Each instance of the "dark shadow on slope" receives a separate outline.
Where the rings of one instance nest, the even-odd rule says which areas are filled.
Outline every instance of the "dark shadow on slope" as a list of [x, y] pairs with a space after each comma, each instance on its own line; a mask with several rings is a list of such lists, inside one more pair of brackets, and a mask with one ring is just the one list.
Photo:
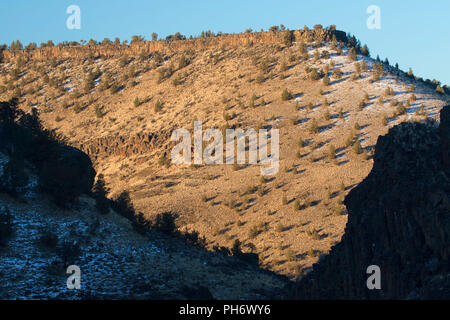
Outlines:
[[[288, 298], [307, 299], [450, 299], [450, 293], [450, 207], [450, 105], [441, 110], [441, 121], [440, 126], [433, 122], [411, 123], [403, 123], [391, 129], [387, 135], [378, 137], [372, 172], [345, 198], [345, 204], [348, 210], [348, 221], [342, 241], [331, 249], [331, 253], [314, 266], [313, 270], [289, 290]], [[380, 266], [381, 274], [381, 290], [369, 290], [366, 283], [368, 279], [367, 268], [372, 265]]]

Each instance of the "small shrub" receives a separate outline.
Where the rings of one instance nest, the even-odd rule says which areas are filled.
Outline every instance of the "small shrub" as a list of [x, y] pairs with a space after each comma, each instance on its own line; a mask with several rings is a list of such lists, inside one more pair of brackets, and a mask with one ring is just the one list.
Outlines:
[[259, 73], [256, 78], [256, 83], [260, 84], [264, 82], [266, 79], [264, 74], [263, 73]]
[[387, 87], [385, 91], [385, 96], [393, 96], [395, 95], [394, 91], [391, 87]]
[[120, 90], [120, 86], [119, 86], [115, 83], [114, 83], [110, 86], [110, 90], [111, 94], [115, 94], [116, 93]]
[[248, 235], [250, 239], [252, 239], [256, 238], [259, 234], [259, 228], [256, 225], [252, 226], [249, 230]]
[[364, 110], [363, 109], [366, 105], [365, 101], [360, 101], [360, 103], [358, 105], [358, 111]]
[[287, 261], [292, 262], [296, 261], [296, 257], [295, 252], [291, 249], [289, 248], [286, 252], [286, 257]]
[[241, 242], [237, 239], [235, 239], [232, 245], [231, 252], [233, 256], [238, 256], [238, 255], [242, 254], [241, 246]]
[[322, 253], [318, 250], [310, 249], [308, 252], [308, 256], [312, 257], [316, 257], [320, 256], [320, 253]]
[[320, 80], [321, 76], [318, 71], [314, 68], [313, 68], [309, 75], [310, 79], [314, 81]]
[[294, 203], [294, 210], [298, 211], [299, 209], [300, 211], [301, 207], [300, 202], [297, 198]]
[[314, 228], [309, 231], [307, 231], [308, 236], [309, 236], [314, 240], [320, 240], [320, 236], [318, 232], [318, 231]]
[[103, 118], [104, 114], [103, 109], [104, 108], [98, 105], [96, 105], [95, 108], [95, 113], [96, 117], [100, 119], [101, 118]]
[[275, 232], [276, 231], [280, 233], [284, 231], [285, 229], [283, 225], [284, 224], [278, 223], [275, 228]]
[[395, 107], [399, 104], [398, 100], [394, 99], [392, 101], [391, 99], [390, 105], [391, 107]]
[[161, 111], [162, 109], [162, 104], [160, 100], [159, 99], [155, 102], [154, 109], [155, 113], [157, 113]]
[[73, 109], [75, 113], [76, 114], [80, 113], [83, 109], [80, 104], [79, 102], [76, 102], [74, 105]]
[[402, 115], [406, 114], [406, 109], [404, 105], [402, 104], [404, 103], [399, 103], [397, 107], [397, 115]]
[[319, 132], [319, 128], [318, 125], [317, 120], [313, 118], [309, 128], [309, 132], [315, 134]]
[[354, 153], [358, 155], [362, 153], [363, 152], [359, 139], [357, 139], [353, 146], [353, 149]]
[[294, 98], [292, 92], [287, 89], [283, 89], [285, 90], [283, 91], [281, 97], [282, 101], [286, 101], [290, 100]]
[[134, 101], [134, 106], [137, 107], [141, 105], [142, 103], [142, 102], [137, 96]]
[[331, 115], [328, 109], [328, 107], [324, 113], [324, 116], [323, 116], [325, 120], [329, 121], [331, 119]]
[[330, 145], [329, 148], [329, 150], [328, 157], [332, 160], [336, 159], [336, 149], [334, 145]]

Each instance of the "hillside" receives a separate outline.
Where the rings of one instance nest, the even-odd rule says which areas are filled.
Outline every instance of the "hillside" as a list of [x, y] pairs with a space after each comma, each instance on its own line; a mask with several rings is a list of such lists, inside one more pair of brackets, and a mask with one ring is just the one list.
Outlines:
[[[193, 234], [189, 238], [157, 228], [145, 229], [143, 225], [125, 215], [124, 203], [107, 201], [100, 196], [98, 184], [92, 186], [95, 174], [88, 157], [78, 150], [68, 147], [54, 139], [52, 134], [39, 126], [39, 120], [22, 113], [12, 104], [0, 102], [0, 275], [2, 279], [0, 286], [0, 299], [214, 299], [259, 299], [276, 298], [279, 292], [287, 283], [287, 279], [259, 268], [236, 249], [229, 253], [211, 252], [192, 244]], [[67, 286], [68, 275], [66, 271], [69, 265], [78, 265], [81, 272], [81, 290], [69, 290]], [[129, 203], [125, 203], [129, 211], [133, 209]]]
[[[331, 253], [314, 267], [314, 271], [309, 274], [293, 287], [292, 296], [298, 299], [447, 299], [450, 295], [449, 245], [450, 239], [450, 164], [448, 154], [448, 145], [450, 138], [450, 105], [441, 110], [440, 124], [432, 122], [418, 123], [405, 123], [391, 129], [387, 135], [379, 138], [376, 147], [373, 169], [367, 178], [351, 191], [345, 200], [345, 204], [349, 212], [349, 220], [342, 241], [332, 249]], [[367, 276], [365, 271], [368, 266], [375, 264], [381, 269], [381, 290], [368, 290], [366, 284]]]
[[[1, 248], [0, 261], [2, 281], [0, 288], [0, 299], [179, 299], [257, 299], [278, 298], [277, 293], [286, 285], [287, 280], [247, 264], [234, 257], [228, 257], [218, 253], [209, 252], [157, 232], [144, 237], [134, 230], [130, 221], [113, 212], [106, 216], [100, 216], [96, 210], [94, 200], [86, 196], [81, 197], [78, 207], [68, 210], [62, 210], [47, 201], [41, 201], [42, 197], [39, 193], [30, 198], [25, 198], [26, 202], [17, 201], [0, 194], [0, 214], [2, 218], [7, 209], [13, 218], [14, 234], [6, 248]], [[81, 271], [81, 282], [82, 290], [68, 290], [66, 284], [67, 279], [66, 268], [72, 264], [80, 265]], [[52, 244], [52, 239], [56, 239], [57, 243]]]
[[[44, 48], [29, 52], [3, 52], [1, 101], [14, 95], [19, 98], [19, 107], [28, 112], [34, 107], [38, 109], [46, 127], [54, 129], [68, 138], [71, 145], [79, 148], [89, 155], [97, 172], [103, 174], [112, 199], [125, 190], [129, 191], [136, 210], [150, 220], [160, 213], [169, 211], [177, 216], [177, 226], [182, 230], [196, 231], [206, 237], [208, 250], [220, 246], [231, 247], [234, 240], [239, 239], [243, 244], [244, 251], [257, 253], [264, 268], [295, 278], [307, 273], [320, 256], [341, 240], [348, 220], [343, 198], [369, 174], [373, 166], [373, 150], [378, 137], [387, 133], [388, 129], [403, 122], [428, 118], [436, 119], [449, 96], [437, 92], [432, 85], [389, 65], [372, 59], [358, 44], [342, 32], [329, 28], [321, 29], [238, 34], [201, 39], [147, 42], [130, 45], [100, 45], [69, 48]], [[174, 143], [170, 142], [171, 132], [178, 128], [193, 129], [193, 120], [202, 120], [204, 128], [276, 128], [280, 130], [280, 171], [274, 176], [261, 177], [258, 166], [207, 165], [177, 166], [167, 161]], [[358, 47], [358, 54], [352, 52], [350, 45]], [[284, 89], [291, 93], [282, 99]]]

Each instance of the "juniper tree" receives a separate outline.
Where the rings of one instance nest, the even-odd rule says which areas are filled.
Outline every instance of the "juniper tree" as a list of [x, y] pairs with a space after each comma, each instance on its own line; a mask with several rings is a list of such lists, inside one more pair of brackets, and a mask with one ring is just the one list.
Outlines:
[[237, 256], [241, 254], [242, 253], [241, 248], [241, 242], [237, 239], [235, 239], [232, 245], [231, 251], [232, 255]]
[[288, 70], [288, 66], [286, 62], [286, 61], [283, 60], [280, 66], [280, 71], [283, 72], [287, 71]]
[[134, 101], [134, 106], [136, 107], [140, 106], [142, 102], [140, 101], [139, 97], [136, 97]]
[[319, 132], [319, 129], [317, 121], [315, 118], [313, 118], [309, 128], [310, 133], [314, 133], [315, 134]]
[[283, 43], [288, 47], [292, 46], [293, 40], [294, 42], [294, 35], [292, 31], [288, 30], [284, 32], [283, 37]]
[[323, 79], [323, 83], [326, 87], [327, 86], [330, 84], [330, 80], [327, 74], [326, 74]]
[[336, 159], [336, 149], [334, 145], [330, 145], [329, 148], [328, 157], [332, 160]]
[[353, 146], [353, 149], [354, 153], [358, 155], [362, 153], [363, 151], [361, 146], [360, 141], [361, 140], [357, 139]]
[[436, 92], [437, 92], [441, 94], [445, 94], [445, 90], [439, 85], [437, 85], [436, 90], [435, 88]]
[[335, 50], [337, 46], [337, 40], [335, 34], [333, 34], [332, 38], [331, 47], [334, 51]]
[[350, 50], [348, 55], [350, 60], [355, 61], [357, 61], [357, 53], [355, 48], [353, 46]]
[[328, 121], [331, 119], [331, 115], [328, 109], [329, 108], [327, 108], [324, 114], [324, 119]]
[[320, 59], [320, 55], [318, 50], [315, 50], [314, 55], [314, 60], [317, 61]]
[[105, 214], [109, 213], [110, 205], [109, 206], [109, 201], [107, 197], [108, 191], [104, 178], [103, 174], [99, 174], [95, 183], [92, 190], [93, 195], [96, 202], [96, 208], [100, 214]]
[[366, 105], [365, 101], [363, 100], [364, 101], [360, 101], [360, 103], [358, 105], [358, 111], [364, 110], [363, 109]]
[[400, 102], [397, 107], [397, 111], [396, 109], [398, 115], [401, 115], [406, 114], [406, 109], [402, 102]]
[[336, 68], [333, 72], [333, 76], [337, 79], [341, 79], [342, 75], [342, 72], [340, 68]]
[[365, 60], [363, 59], [361, 62], [361, 69], [362, 71], [366, 71], [367, 69], [367, 64]]
[[364, 45], [361, 49], [361, 54], [368, 57], [370, 56], [370, 53], [368, 48], [367, 45]]
[[94, 74], [91, 72], [89, 72], [85, 80], [85, 82], [84, 89], [86, 93], [90, 92], [95, 86], [94, 78]]
[[287, 89], [284, 89], [281, 96], [282, 101], [287, 101], [293, 99], [293, 95], [291, 91]]
[[314, 68], [313, 68], [310, 74], [310, 79], [316, 81], [320, 79], [320, 75], [316, 69]]
[[158, 99], [155, 103], [154, 107], [154, 111], [157, 113], [161, 111], [162, 107], [162, 104], [160, 100]]
[[356, 63], [355, 66], [355, 73], [359, 74], [361, 70], [361, 66], [360, 63]]

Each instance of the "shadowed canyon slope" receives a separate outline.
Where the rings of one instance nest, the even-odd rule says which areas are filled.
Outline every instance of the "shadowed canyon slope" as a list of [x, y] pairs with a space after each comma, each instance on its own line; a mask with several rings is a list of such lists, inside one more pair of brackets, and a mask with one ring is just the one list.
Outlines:
[[[392, 128], [387, 135], [378, 139], [374, 160], [374, 166], [369, 176], [350, 192], [345, 201], [349, 214], [349, 218], [342, 241], [331, 250], [330, 255], [314, 266], [314, 271], [307, 275], [294, 289], [294, 297], [302, 299], [448, 299], [450, 295], [450, 165], [448, 157], [448, 149], [450, 138], [450, 105], [441, 110], [441, 125], [434, 123], [405, 123]], [[367, 277], [366, 270], [369, 265], [378, 265], [381, 271], [381, 290], [368, 290], [366, 284]]]

